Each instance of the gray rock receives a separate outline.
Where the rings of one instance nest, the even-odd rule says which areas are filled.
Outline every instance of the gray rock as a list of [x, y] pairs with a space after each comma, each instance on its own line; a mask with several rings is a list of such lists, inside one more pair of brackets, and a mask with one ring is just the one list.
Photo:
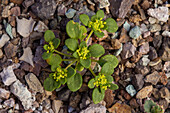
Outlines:
[[158, 50], [160, 47], [162, 43], [162, 36], [160, 35], [158, 35], [153, 38], [153, 43], [154, 47]]
[[159, 93], [160, 93], [162, 98], [166, 98], [169, 99], [170, 98], [170, 94], [169, 89], [168, 89], [165, 87], [164, 87], [160, 89]]
[[170, 32], [168, 31], [164, 31], [162, 34], [162, 36], [166, 37], [170, 37]]
[[27, 84], [30, 86], [28, 87], [34, 91], [38, 92], [43, 93], [43, 88], [40, 82], [36, 76], [32, 73], [28, 73], [25, 77], [25, 79], [27, 83]]
[[143, 56], [143, 58], [141, 60], [142, 64], [141, 62], [141, 65], [146, 66], [149, 64], [150, 60], [148, 59], [148, 55], [147, 55]]
[[153, 60], [157, 58], [158, 56], [156, 50], [152, 47], [150, 45], [149, 58], [149, 59]]
[[13, 43], [7, 43], [9, 44], [5, 46], [4, 50], [7, 57], [7, 58], [11, 58], [15, 56], [17, 53], [18, 47], [12, 44]]
[[50, 109], [51, 107], [51, 103], [50, 99], [46, 99], [42, 102], [42, 106], [46, 109]]
[[139, 51], [139, 52], [143, 54], [147, 54], [149, 51], [149, 43], [147, 42], [145, 43], [144, 44], [140, 46]]
[[44, 31], [48, 30], [48, 27], [41, 21], [40, 20], [34, 29], [34, 31], [42, 32], [46, 32]]
[[3, 34], [0, 39], [0, 48], [2, 48], [10, 39], [8, 35], [7, 34]]
[[62, 5], [58, 6], [57, 12], [59, 13], [56, 13], [60, 16], [64, 16], [67, 10], [67, 6], [66, 8], [65, 5], [61, 4]]
[[63, 90], [58, 93], [58, 98], [63, 101], [68, 101], [69, 97], [71, 93], [71, 91], [69, 90]]
[[143, 86], [144, 84], [143, 75], [141, 74], [135, 74], [132, 78], [132, 83], [134, 86], [136, 90], [140, 90]]
[[90, 104], [89, 107], [88, 107], [84, 110], [80, 111], [80, 113], [106, 113], [106, 107], [100, 104]]
[[126, 88], [126, 90], [132, 97], [136, 94], [136, 90], [134, 89], [133, 85], [128, 85]]
[[149, 30], [152, 32], [156, 32], [161, 31], [161, 25], [157, 24], [153, 24], [152, 26], [151, 24]]
[[110, 4], [109, 0], [95, 0], [96, 3], [99, 3], [99, 8], [104, 8], [110, 6]]
[[142, 34], [143, 34], [148, 31], [148, 30], [147, 26], [143, 23], [142, 25], [141, 23], [140, 30]]
[[149, 24], [155, 24], [157, 20], [157, 19], [151, 17], [150, 16], [148, 21], [151, 23]]
[[12, 108], [10, 107], [14, 107], [15, 104], [15, 100], [12, 98], [9, 99], [5, 101], [4, 102], [3, 104], [7, 107]]
[[136, 49], [136, 47], [132, 44], [130, 43], [132, 42], [128, 42], [123, 45], [123, 49], [121, 53], [122, 58], [125, 59], [132, 57], [135, 53]]
[[135, 72], [138, 74], [146, 75], [147, 74], [150, 72], [150, 69], [147, 67], [141, 65], [137, 65], [135, 68]]
[[127, 21], [123, 24], [123, 28], [127, 29], [125, 30], [128, 31], [130, 30], [130, 25]]
[[31, 109], [33, 104], [34, 99], [33, 101], [32, 96], [31, 94], [25, 86], [24, 86], [18, 79], [15, 83], [10, 86], [10, 91], [21, 101], [23, 106], [25, 110]]
[[160, 78], [161, 77], [157, 71], [154, 71], [154, 72], [150, 74], [145, 77], [145, 82], [148, 82], [154, 84], [152, 85], [156, 85], [158, 82]]
[[52, 104], [52, 108], [54, 112], [55, 113], [59, 113], [59, 111], [63, 104], [63, 102], [59, 100], [53, 100]]
[[135, 0], [110, 0], [110, 9], [113, 16], [116, 17], [121, 18], [125, 18], [125, 17], [127, 13], [130, 9], [132, 5]]
[[44, 20], [45, 19], [52, 19], [50, 18], [54, 15], [57, 5], [55, 0], [49, 0], [51, 1], [47, 0], [36, 0], [36, 2], [31, 6], [32, 12], [40, 18]]
[[71, 8], [65, 13], [65, 14], [67, 18], [73, 18], [76, 12], [76, 10]]
[[152, 16], [152, 17], [156, 18], [160, 21], [166, 22], [168, 20], [169, 16], [168, 11], [168, 7], [161, 7], [163, 6], [153, 9], [151, 8], [147, 10], [148, 15]]
[[3, 21], [5, 27], [6, 33], [11, 37], [9, 38], [13, 39], [12, 30], [12, 26], [10, 24], [6, 23], [6, 20]]
[[[10, 92], [4, 89], [0, 88], [0, 98], [4, 99], [8, 99], [10, 95]], [[1, 102], [0, 101], [0, 103], [1, 103]]]
[[35, 3], [34, 0], [23, 0], [25, 1], [21, 4], [26, 8], [27, 8], [34, 4]]
[[53, 30], [57, 29], [57, 22], [58, 22], [56, 18], [54, 19], [50, 22], [50, 28]]
[[129, 35], [131, 38], [136, 39], [141, 35], [141, 31], [139, 27], [137, 26], [136, 26], [130, 30]]

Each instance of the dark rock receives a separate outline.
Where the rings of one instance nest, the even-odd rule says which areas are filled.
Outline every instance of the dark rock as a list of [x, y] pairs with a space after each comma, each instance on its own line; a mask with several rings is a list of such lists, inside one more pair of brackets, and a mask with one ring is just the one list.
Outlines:
[[26, 0], [21, 4], [26, 8], [27, 8], [35, 3], [34, 0]]
[[67, 10], [67, 6], [66, 8], [65, 5], [61, 4], [62, 5], [58, 6], [57, 10], [57, 14], [60, 16], [64, 16]]
[[33, 68], [31, 65], [25, 62], [24, 61], [21, 65], [21, 70], [28, 71], [28, 72], [32, 72]]
[[135, 72], [139, 74], [145, 75], [149, 73], [150, 69], [147, 67], [141, 65], [137, 65], [135, 68]]
[[60, 23], [60, 28], [62, 31], [66, 31], [66, 24], [71, 20], [67, 18], [62, 18], [61, 22]]
[[74, 107], [72, 108], [77, 108], [78, 106], [79, 101], [80, 103], [81, 95], [77, 93], [72, 93], [69, 100], [70, 102], [69, 101], [69, 106]]
[[134, 56], [132, 56], [131, 61], [135, 63], [139, 61], [139, 60], [142, 56], [142, 54], [140, 52], [136, 51]]
[[21, 82], [21, 83], [25, 84], [24, 75], [25, 77], [25, 72], [23, 70], [19, 69], [15, 69], [14, 72], [15, 76], [16, 74], [17, 80], [18, 78]]
[[111, 39], [111, 42], [113, 49], [120, 49], [121, 48], [121, 44], [118, 39]]
[[29, 42], [29, 39], [31, 38], [27, 37], [26, 38], [22, 38], [22, 47], [25, 48], [26, 48]]
[[131, 99], [129, 105], [130, 103], [130, 106], [134, 108], [138, 108], [139, 106], [136, 100], [137, 99], [132, 98], [134, 99]]
[[7, 43], [9, 44], [5, 46], [4, 50], [7, 57], [7, 58], [11, 58], [15, 56], [17, 52], [18, 49], [19, 48], [11, 43]]
[[170, 96], [170, 92], [169, 91], [166, 87], [162, 87], [164, 88], [161, 88], [159, 92], [160, 92], [162, 98], [169, 98]]
[[162, 43], [162, 36], [160, 35], [156, 36], [153, 38], [153, 43], [154, 47], [158, 50], [160, 47]]
[[148, 82], [154, 84], [152, 85], [156, 85], [158, 82], [160, 78], [161, 77], [157, 71], [154, 71], [154, 72], [150, 74], [145, 77], [145, 82]]
[[144, 84], [143, 75], [141, 74], [135, 74], [132, 78], [132, 83], [136, 90], [140, 90], [143, 86]]
[[153, 89], [152, 93], [155, 98], [155, 99], [159, 99], [161, 96], [158, 89], [157, 88], [153, 88]]
[[68, 101], [69, 97], [71, 93], [71, 91], [69, 90], [63, 90], [58, 93], [58, 98], [63, 101]]
[[104, 100], [106, 103], [106, 107], [109, 108], [113, 103], [114, 99], [114, 95], [112, 90], [108, 89], [105, 91], [105, 95]]
[[57, 29], [57, 19], [56, 18], [54, 19], [50, 22], [50, 28], [53, 30]]
[[36, 63], [34, 66], [33, 71], [33, 73], [37, 76], [39, 76], [41, 69], [41, 65], [40, 65]]
[[149, 57], [150, 60], [153, 60], [157, 58], [158, 56], [156, 51], [155, 48], [154, 48], [150, 46]]
[[110, 2], [110, 9], [113, 16], [116, 17], [121, 18], [125, 18], [125, 17], [127, 13], [130, 9], [132, 5], [135, 0], [109, 0]]
[[129, 58], [135, 54], [136, 48], [131, 42], [128, 42], [123, 45], [123, 49], [121, 55], [122, 58], [125, 59]]
[[167, 100], [165, 99], [160, 99], [159, 101], [159, 105], [162, 105], [164, 109], [167, 109], [169, 104]]
[[57, 5], [55, 1], [56, 0], [36, 0], [35, 4], [34, 4], [31, 6], [32, 12], [40, 18], [44, 20], [45, 19], [49, 19], [54, 15]]

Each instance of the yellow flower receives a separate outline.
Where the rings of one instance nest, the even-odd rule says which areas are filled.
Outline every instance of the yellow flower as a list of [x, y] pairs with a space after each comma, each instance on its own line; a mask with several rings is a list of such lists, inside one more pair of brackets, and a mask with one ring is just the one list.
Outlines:
[[62, 78], [68, 77], [67, 76], [67, 70], [65, 69], [60, 68], [62, 67], [58, 67], [56, 71], [57, 72], [53, 74], [54, 79], [57, 81], [58, 81]]
[[99, 20], [97, 18], [95, 22], [90, 21], [89, 24], [88, 28], [89, 26], [89, 28], [93, 28], [94, 31], [102, 32], [101, 29], [102, 28], [104, 28], [104, 26], [106, 23], [107, 22], [103, 22], [101, 17]]
[[78, 56], [82, 59], [87, 59], [87, 55], [90, 51], [86, 48], [88, 47], [82, 47], [84, 48], [80, 48], [77, 50]]

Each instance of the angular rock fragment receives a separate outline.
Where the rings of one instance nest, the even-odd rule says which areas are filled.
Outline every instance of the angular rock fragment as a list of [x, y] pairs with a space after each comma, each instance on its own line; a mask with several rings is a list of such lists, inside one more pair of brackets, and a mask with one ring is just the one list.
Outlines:
[[153, 60], [157, 58], [158, 56], [156, 51], [155, 48], [154, 48], [150, 46], [149, 57], [149, 59]]
[[15, 56], [17, 53], [18, 47], [12, 44], [13, 43], [7, 43], [9, 44], [5, 46], [4, 50], [7, 57], [7, 58], [11, 58]]
[[0, 39], [0, 48], [2, 48], [10, 39], [8, 35], [7, 34], [3, 34]]
[[102, 106], [104, 105], [98, 104], [92, 104], [84, 110], [83, 110], [79, 113], [106, 113], [106, 107]]
[[123, 49], [121, 55], [123, 59], [125, 59], [129, 58], [135, 54], [136, 48], [133, 44], [130, 43], [132, 42], [128, 42], [123, 45]]
[[111, 113], [131, 113], [131, 107], [126, 104], [121, 104], [117, 102], [116, 104], [115, 104], [110, 108], [107, 110]]
[[139, 51], [139, 52], [143, 54], [147, 54], [149, 51], [149, 43], [147, 42], [145, 43], [144, 44], [140, 46]]
[[37, 25], [34, 29], [34, 31], [43, 32], [44, 32], [49, 28], [41, 21], [39, 21]]
[[0, 98], [4, 99], [8, 99], [10, 95], [10, 92], [4, 89], [0, 88]]
[[145, 77], [145, 82], [149, 82], [153, 84], [154, 85], [156, 85], [158, 82], [160, 78], [161, 77], [157, 71], [154, 71], [154, 72], [150, 74]]
[[136, 90], [140, 90], [143, 86], [144, 84], [143, 75], [141, 74], [135, 74], [132, 78], [132, 83], [136, 89]]
[[4, 102], [3, 104], [7, 107], [12, 108], [10, 107], [14, 107], [15, 104], [15, 100], [12, 98], [9, 99], [5, 101]]
[[136, 98], [138, 99], [142, 99], [146, 98], [149, 94], [150, 93], [152, 92], [153, 88], [153, 86], [151, 85], [149, 86], [147, 86], [143, 88], [137, 93]]

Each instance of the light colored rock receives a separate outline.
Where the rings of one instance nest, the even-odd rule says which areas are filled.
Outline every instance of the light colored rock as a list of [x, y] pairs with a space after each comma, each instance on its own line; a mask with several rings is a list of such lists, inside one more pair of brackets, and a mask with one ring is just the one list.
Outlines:
[[17, 31], [20, 35], [24, 37], [28, 37], [32, 31], [34, 26], [36, 22], [31, 18], [28, 20], [24, 18], [20, 19], [19, 20], [17, 16], [16, 18], [17, 22]]
[[33, 61], [33, 57], [31, 48], [29, 47], [25, 48], [24, 47], [24, 51], [23, 55], [18, 59], [24, 61], [28, 63], [34, 67]]
[[44, 31], [48, 30], [48, 27], [41, 21], [40, 20], [34, 29], [34, 31], [42, 32], [46, 32]]
[[14, 107], [15, 104], [15, 100], [13, 98], [9, 98], [11, 99], [6, 100], [3, 104], [8, 107], [10, 107], [8, 108]]
[[164, 31], [162, 34], [162, 36], [166, 37], [170, 37], [170, 32], [168, 31]]
[[140, 60], [142, 60], [142, 64], [143, 66], [147, 66], [150, 61], [150, 59], [148, 59], [148, 55], [144, 55], [142, 59]]
[[139, 52], [143, 54], [147, 54], [149, 51], [149, 43], [147, 42], [145, 43], [144, 44], [140, 46], [139, 51]]
[[11, 6], [7, 5], [9, 6], [5, 6], [3, 9], [2, 14], [1, 12], [2, 17], [7, 18], [10, 14], [10, 10]]
[[126, 91], [133, 97], [136, 93], [136, 91], [134, 87], [132, 86], [134, 85], [129, 85], [126, 87]]
[[7, 34], [3, 34], [1, 38], [0, 39], [0, 48], [2, 48], [10, 39], [8, 35]]
[[106, 107], [100, 104], [90, 104], [92, 105], [88, 105], [90, 106], [88, 107], [84, 110], [83, 110], [79, 113], [106, 113]]
[[166, 61], [168, 62], [165, 62], [163, 69], [164, 71], [169, 72], [170, 72], [170, 61]]
[[0, 98], [7, 99], [9, 98], [10, 94], [10, 92], [4, 89], [0, 88]]
[[32, 95], [31, 94], [25, 86], [24, 86], [18, 79], [15, 83], [10, 86], [10, 91], [21, 101], [23, 106], [25, 110], [31, 109], [32, 107], [33, 101], [35, 100], [32, 99]]
[[67, 18], [73, 18], [76, 12], [76, 10], [71, 8], [65, 13], [65, 14]]
[[110, 4], [109, 0], [95, 0], [96, 3], [99, 3], [99, 8], [104, 8], [110, 6]]
[[151, 24], [149, 30], [152, 32], [156, 32], [161, 31], [161, 25], [157, 24], [153, 24], [152, 26]]
[[137, 93], [136, 98], [141, 99], [143, 99], [147, 97], [149, 93], [151, 93], [153, 89], [153, 86], [151, 85], [149, 86], [147, 86], [143, 88]]
[[148, 21], [151, 23], [149, 24], [155, 24], [157, 20], [157, 19], [151, 17], [150, 16]]
[[136, 26], [130, 30], [129, 35], [131, 38], [136, 39], [142, 34], [142, 33], [139, 27], [137, 26]]
[[0, 50], [0, 60], [3, 56], [3, 53], [1, 49]]
[[62, 108], [63, 102], [59, 100], [53, 100], [52, 104], [52, 108], [54, 112], [54, 113], [58, 113], [60, 109], [61, 106]]
[[150, 74], [145, 77], [145, 82], [148, 82], [154, 84], [152, 85], [156, 85], [158, 82], [160, 78], [161, 77], [157, 71], [154, 71], [154, 72]]
[[29, 86], [29, 88], [37, 92], [43, 93], [43, 88], [40, 82], [36, 76], [32, 73], [28, 73], [25, 77], [25, 79], [27, 83]]
[[130, 42], [128, 42], [123, 45], [123, 49], [121, 53], [122, 58], [125, 59], [132, 57], [135, 53], [136, 49], [136, 47]]
[[152, 16], [152, 17], [156, 18], [160, 21], [166, 22], [168, 20], [169, 16], [168, 11], [168, 7], [161, 7], [163, 6], [153, 9], [151, 8], [147, 10], [148, 15]]

